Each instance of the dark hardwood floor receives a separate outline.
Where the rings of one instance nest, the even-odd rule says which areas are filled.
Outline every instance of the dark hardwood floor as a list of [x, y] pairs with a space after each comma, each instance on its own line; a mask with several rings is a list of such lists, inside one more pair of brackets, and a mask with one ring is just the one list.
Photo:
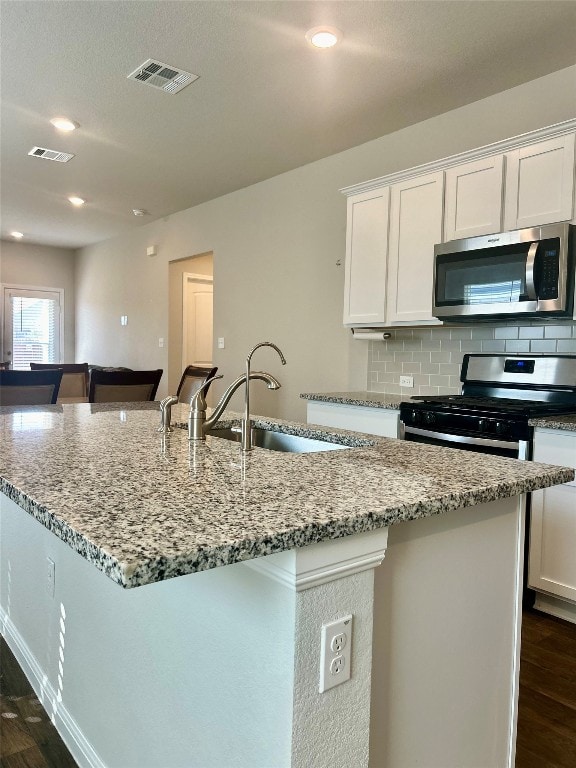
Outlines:
[[522, 627], [522, 639], [516, 768], [574, 768], [576, 764], [576, 625], [535, 611], [524, 611]]
[[0, 636], [0, 768], [78, 768], [64, 744], [4, 640]]
[[[525, 611], [523, 618], [519, 708], [516, 768], [576, 768], [576, 625], [533, 611]], [[0, 768], [78, 768], [61, 740], [4, 640], [0, 637]]]

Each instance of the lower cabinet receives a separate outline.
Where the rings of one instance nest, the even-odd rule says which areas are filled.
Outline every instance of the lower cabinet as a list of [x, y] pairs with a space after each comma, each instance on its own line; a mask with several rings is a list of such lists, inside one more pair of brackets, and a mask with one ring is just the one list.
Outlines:
[[308, 401], [307, 408], [307, 423], [312, 424], [317, 424], [322, 426], [333, 427], [386, 437], [398, 438], [399, 411], [390, 409], [313, 401]]
[[[536, 602], [536, 607], [576, 622], [576, 480], [563, 485], [536, 491], [532, 495], [528, 584], [539, 593]], [[535, 429], [534, 461], [576, 468], [576, 433], [567, 431]]]

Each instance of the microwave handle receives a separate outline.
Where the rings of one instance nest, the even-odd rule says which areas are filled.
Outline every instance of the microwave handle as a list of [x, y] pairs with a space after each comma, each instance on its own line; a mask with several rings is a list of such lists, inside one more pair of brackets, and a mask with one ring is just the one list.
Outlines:
[[525, 278], [526, 294], [529, 300], [537, 300], [537, 297], [534, 279], [535, 260], [539, 242], [532, 242], [528, 251], [525, 267]]

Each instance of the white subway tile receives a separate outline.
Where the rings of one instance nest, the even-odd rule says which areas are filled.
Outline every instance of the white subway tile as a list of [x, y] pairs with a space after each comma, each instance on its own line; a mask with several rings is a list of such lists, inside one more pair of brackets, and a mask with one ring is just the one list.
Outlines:
[[494, 339], [519, 339], [519, 327], [502, 326], [504, 327], [498, 327], [494, 329]]
[[559, 339], [557, 342], [557, 350], [558, 354], [576, 354], [576, 339]]
[[557, 344], [556, 340], [544, 340], [536, 339], [530, 341], [530, 352], [535, 353], [540, 353], [551, 354], [556, 353], [557, 349]]
[[564, 325], [560, 325], [544, 326], [544, 334], [545, 338], [550, 338], [563, 339], [570, 338], [574, 335], [573, 333], [573, 329], [576, 328], [573, 324], [568, 324]]

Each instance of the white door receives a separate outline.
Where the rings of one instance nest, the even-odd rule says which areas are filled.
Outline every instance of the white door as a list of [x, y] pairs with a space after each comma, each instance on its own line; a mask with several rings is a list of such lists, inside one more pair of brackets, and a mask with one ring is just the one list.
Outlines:
[[183, 276], [183, 331], [182, 370], [189, 365], [195, 365], [208, 367], [212, 365], [213, 329], [213, 277], [186, 273]]
[[1, 361], [9, 361], [14, 370], [30, 370], [30, 362], [49, 363], [62, 362], [60, 352], [63, 347], [62, 338], [63, 334], [62, 319], [63, 291], [59, 289], [41, 289], [4, 285], [2, 289], [2, 315], [3, 319]]

